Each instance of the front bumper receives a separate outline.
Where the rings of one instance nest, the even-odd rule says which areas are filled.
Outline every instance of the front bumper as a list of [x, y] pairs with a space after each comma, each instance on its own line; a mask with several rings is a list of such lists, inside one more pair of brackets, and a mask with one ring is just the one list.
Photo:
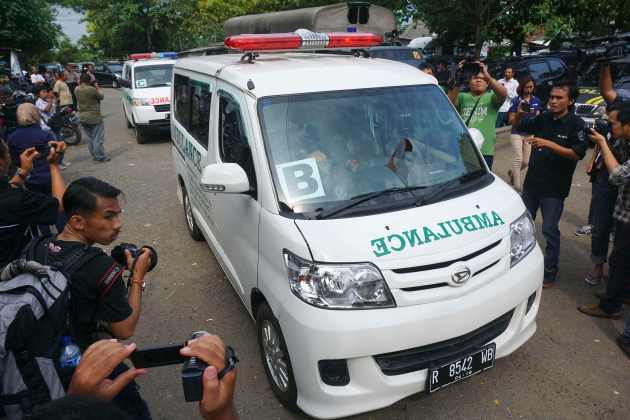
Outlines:
[[164, 108], [157, 108], [161, 106], [134, 106], [133, 111], [134, 121], [137, 126], [142, 127], [162, 127], [166, 128], [170, 126], [170, 119], [171, 115], [170, 108], [167, 104]]
[[[411, 306], [382, 309], [344, 311], [319, 309], [306, 304], [297, 298], [286, 299], [276, 313], [288, 347], [298, 391], [298, 406], [309, 415], [320, 418], [337, 418], [386, 407], [407, 396], [425, 390], [428, 370], [424, 369], [396, 375], [386, 375], [376, 362], [375, 356], [429, 345], [469, 334], [513, 311], [505, 330], [495, 340], [497, 358], [505, 357], [522, 345], [536, 332], [535, 318], [538, 310], [543, 272], [543, 257], [538, 245], [524, 260], [487, 285], [455, 299]], [[318, 368], [318, 360], [346, 359], [350, 380], [346, 386], [331, 386], [322, 382]], [[527, 313], [528, 299], [534, 292], [537, 296]]]

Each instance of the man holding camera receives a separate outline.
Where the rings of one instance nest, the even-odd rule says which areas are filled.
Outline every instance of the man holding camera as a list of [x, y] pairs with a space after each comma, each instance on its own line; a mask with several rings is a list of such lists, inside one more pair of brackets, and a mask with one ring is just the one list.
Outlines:
[[564, 201], [569, 194], [573, 175], [578, 161], [584, 157], [587, 147], [584, 121], [571, 111], [578, 94], [577, 88], [569, 82], [557, 82], [551, 89], [548, 106], [549, 110], [533, 118], [522, 120], [525, 113], [521, 104], [512, 123], [521, 131], [532, 135], [524, 139], [532, 145], [528, 172], [524, 183], [522, 197], [525, 205], [534, 220], [539, 208], [543, 218], [543, 234], [546, 241], [543, 288], [553, 287], [557, 277], [560, 247], [560, 238], [559, 223], [564, 207]]
[[[590, 316], [616, 319], [621, 317], [624, 300], [628, 302], [628, 296], [624, 297], [625, 290], [625, 283], [630, 276], [630, 158], [626, 152], [625, 161], [620, 163], [611, 149], [606, 138], [591, 128], [590, 138], [600, 148], [605, 166], [608, 170], [610, 183], [618, 187], [618, 194], [613, 216], [615, 220], [615, 239], [609, 261], [610, 269], [609, 279], [605, 294], [601, 295], [599, 304], [585, 305], [578, 307], [579, 311]], [[630, 142], [630, 103], [621, 103], [609, 113], [609, 119], [612, 137], [621, 140], [624, 144], [627, 153]], [[627, 320], [624, 334], [617, 338], [618, 344], [630, 358], [630, 315]]]
[[[481, 152], [489, 168], [492, 169], [493, 160], [495, 151], [496, 131], [495, 127], [499, 110], [507, 95], [507, 89], [490, 75], [485, 64], [478, 62], [473, 63], [463, 61], [459, 63], [458, 70], [460, 76], [469, 77], [467, 81], [471, 92], [460, 92], [460, 86], [454, 86], [448, 93], [449, 98], [469, 128], [478, 128], [483, 135], [485, 140], [481, 148]], [[489, 87], [493, 92], [488, 92]]]
[[[41, 242], [35, 252], [35, 260], [43, 264], [61, 263], [67, 256], [79, 250], [95, 254], [78, 268], [71, 279], [70, 317], [73, 337], [82, 351], [104, 335], [125, 339], [133, 335], [140, 316], [142, 295], [145, 287], [144, 278], [150, 267], [150, 255], [146, 249], [135, 258], [126, 250], [127, 268], [131, 269], [131, 277], [125, 286], [122, 276], [125, 269], [93, 244], [110, 245], [118, 236], [122, 227], [120, 216], [122, 211], [118, 198], [121, 194], [120, 190], [105, 182], [92, 177], [84, 177], [71, 183], [63, 196], [63, 206], [68, 220], [63, 231], [56, 237]], [[113, 402], [138, 419], [150, 419], [150, 415], [134, 384], [130, 384]], [[128, 369], [121, 363], [114, 371], [114, 378]]]
[[623, 89], [615, 89], [614, 86], [611, 71], [611, 65], [609, 61], [604, 60], [599, 63], [600, 67], [599, 80], [600, 93], [607, 103], [611, 104], [615, 102], [619, 102], [630, 101], [630, 91]]

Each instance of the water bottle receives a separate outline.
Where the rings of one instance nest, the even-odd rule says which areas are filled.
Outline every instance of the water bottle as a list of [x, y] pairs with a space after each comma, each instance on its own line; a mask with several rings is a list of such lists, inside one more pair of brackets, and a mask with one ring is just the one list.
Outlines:
[[81, 358], [81, 353], [80, 349], [72, 340], [70, 336], [63, 336], [62, 341], [62, 346], [59, 360], [61, 368], [74, 368], [78, 365]]

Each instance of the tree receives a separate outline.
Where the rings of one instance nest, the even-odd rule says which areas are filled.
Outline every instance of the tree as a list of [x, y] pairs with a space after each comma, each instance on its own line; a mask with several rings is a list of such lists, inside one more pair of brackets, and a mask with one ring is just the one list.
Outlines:
[[54, 13], [49, 4], [44, 0], [0, 0], [0, 46], [19, 49], [34, 62], [37, 56], [43, 57], [58, 44], [62, 29], [54, 22]]

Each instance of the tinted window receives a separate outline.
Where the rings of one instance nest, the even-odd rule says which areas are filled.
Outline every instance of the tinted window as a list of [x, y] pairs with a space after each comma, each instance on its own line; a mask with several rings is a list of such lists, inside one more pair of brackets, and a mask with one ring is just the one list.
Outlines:
[[247, 175], [250, 184], [255, 190], [256, 186], [256, 180], [251, 150], [249, 144], [244, 127], [243, 120], [239, 106], [237, 102], [224, 91], [218, 94], [220, 98], [219, 105], [219, 128], [220, 156], [223, 162], [237, 163], [243, 168]]
[[559, 60], [552, 60], [549, 62], [551, 70], [551, 75], [554, 76], [561, 76], [564, 72], [565, 70], [563, 65], [561, 61]]
[[120, 73], [122, 70], [122, 65], [118, 64], [109, 64], [107, 66], [111, 72], [116, 73]]
[[190, 82], [190, 87], [191, 109], [189, 133], [194, 136], [203, 147], [207, 149], [208, 141], [209, 119], [210, 115], [211, 95], [210, 87], [208, 84], [192, 80]]
[[188, 77], [176, 74], [174, 78], [174, 89], [175, 99], [174, 103], [175, 107], [175, 119], [188, 131], [190, 127], [191, 105], [190, 88], [190, 81]]
[[549, 69], [548, 65], [544, 62], [533, 62], [528, 64], [528, 68], [530, 73], [534, 79], [539, 80], [537, 79], [545, 78], [549, 76]]
[[102, 65], [95, 65], [94, 68], [95, 71], [100, 72], [104, 71], [104, 66]]

